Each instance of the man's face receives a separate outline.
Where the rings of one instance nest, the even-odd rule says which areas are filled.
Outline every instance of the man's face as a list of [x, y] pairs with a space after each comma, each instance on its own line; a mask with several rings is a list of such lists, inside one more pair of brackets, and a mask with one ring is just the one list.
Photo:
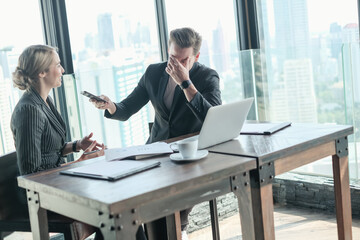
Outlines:
[[[192, 47], [186, 48], [182, 48], [178, 47], [175, 43], [171, 43], [169, 47], [169, 56], [171, 56], [178, 60], [183, 66], [189, 70], [190, 70], [195, 62], [199, 60], [198, 59], [200, 54], [199, 52], [196, 56], [194, 56]], [[186, 65], [189, 60], [188, 66], [186, 66]]]

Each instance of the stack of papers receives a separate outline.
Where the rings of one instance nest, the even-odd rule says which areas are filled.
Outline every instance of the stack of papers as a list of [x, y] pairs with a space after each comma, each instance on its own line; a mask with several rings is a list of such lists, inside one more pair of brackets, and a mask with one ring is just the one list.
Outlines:
[[170, 145], [164, 142], [157, 142], [155, 143], [143, 145], [133, 146], [122, 148], [118, 148], [106, 149], [105, 152], [105, 157], [107, 161], [117, 160], [124, 159], [138, 159], [146, 157], [158, 155], [168, 153], [172, 153], [173, 151], [170, 147]]

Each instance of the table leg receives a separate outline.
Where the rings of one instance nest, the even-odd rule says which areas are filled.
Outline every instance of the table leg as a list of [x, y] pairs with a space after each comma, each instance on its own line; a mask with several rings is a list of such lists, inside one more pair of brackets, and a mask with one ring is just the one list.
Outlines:
[[166, 218], [161, 218], [154, 221], [146, 223], [145, 226], [147, 237], [148, 240], [167, 240], [167, 235]]
[[167, 229], [168, 237], [169, 240], [181, 240], [181, 227], [180, 212], [178, 211], [171, 215], [166, 217], [166, 225]]
[[249, 174], [250, 173], [246, 172], [241, 175], [231, 177], [231, 185], [233, 193], [237, 196], [239, 209], [241, 226], [242, 232], [242, 236], [244, 240], [255, 240], [255, 231], [253, 209], [251, 192], [250, 185], [250, 179]]
[[211, 220], [212, 230], [212, 234], [213, 240], [219, 240], [220, 238], [220, 234], [218, 218], [217, 203], [217, 201], [215, 197], [214, 199], [210, 200], [209, 203], [210, 212]]
[[148, 240], [181, 240], [181, 227], [180, 212], [178, 211], [173, 214], [156, 220], [145, 224], [146, 231]]
[[46, 210], [40, 207], [39, 194], [35, 192], [28, 190], [27, 193], [28, 206], [29, 212], [29, 216], [31, 225], [31, 229], [33, 237], [33, 239], [37, 239], [42, 240], [49, 239], [48, 225], [47, 212]]
[[251, 171], [251, 194], [254, 220], [253, 224], [255, 229], [255, 240], [271, 240], [275, 239], [274, 218], [273, 211], [274, 213], [272, 183], [262, 183], [259, 178], [258, 171]]
[[351, 205], [351, 201], [349, 181], [348, 156], [338, 157], [337, 155], [333, 155], [332, 158], [333, 168], [334, 186], [336, 210], [337, 223], [338, 233], [338, 240], [352, 240], [352, 222]]

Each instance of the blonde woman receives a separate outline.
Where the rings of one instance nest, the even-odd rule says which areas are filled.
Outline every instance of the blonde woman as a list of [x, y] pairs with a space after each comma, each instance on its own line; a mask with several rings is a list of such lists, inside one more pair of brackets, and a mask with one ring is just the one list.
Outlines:
[[[18, 166], [20, 175], [28, 174], [48, 169], [57, 167], [64, 163], [63, 156], [81, 150], [88, 152], [97, 149], [101, 150], [95, 153], [81, 156], [77, 161], [83, 160], [99, 156], [104, 155], [104, 145], [91, 140], [92, 133], [79, 140], [72, 142], [65, 142], [66, 130], [66, 126], [59, 112], [57, 111], [49, 94], [52, 89], [61, 86], [62, 80], [61, 78], [64, 71], [57, 53], [53, 47], [44, 45], [35, 45], [27, 47], [20, 56], [18, 61], [18, 65], [13, 73], [13, 80], [14, 86], [25, 91], [14, 109], [11, 120], [11, 128], [13, 135], [17, 154]], [[81, 223], [76, 223], [78, 231], [78, 239], [84, 239], [95, 231], [94, 227]], [[24, 204], [26, 201], [25, 196], [22, 196]]]

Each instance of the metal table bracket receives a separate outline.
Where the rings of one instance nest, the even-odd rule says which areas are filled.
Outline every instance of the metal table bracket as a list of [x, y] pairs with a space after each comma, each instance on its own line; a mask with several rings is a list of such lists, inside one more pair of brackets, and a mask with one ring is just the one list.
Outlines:
[[100, 220], [99, 227], [103, 234], [105, 239], [107, 239], [106, 236], [110, 237], [115, 236], [121, 236], [123, 235], [122, 230], [125, 228], [129, 230], [130, 228], [133, 235], [134, 237], [137, 231], [137, 230], [141, 223], [138, 219], [138, 212], [136, 208], [132, 208], [131, 212], [126, 212], [115, 214], [104, 213], [100, 211], [98, 212]]
[[237, 191], [239, 191], [239, 188], [249, 187], [250, 185], [250, 181], [249, 172], [245, 172], [243, 173], [238, 175], [232, 176], [230, 177], [231, 185], [231, 190], [236, 194]]
[[340, 158], [348, 155], [348, 140], [347, 135], [346, 137], [340, 138], [336, 140], [335, 141], [336, 151], [336, 155]]
[[259, 176], [260, 186], [261, 184], [265, 185], [270, 184], [273, 180], [275, 176], [274, 162], [269, 162], [264, 164], [260, 166], [259, 167]]
[[250, 180], [254, 181], [256, 183], [254, 186], [258, 185], [256, 184], [262, 185], [266, 185], [271, 183], [273, 180], [275, 176], [274, 162], [268, 162], [258, 167], [258, 170], [255, 170], [250, 173], [255, 175], [255, 177]]

